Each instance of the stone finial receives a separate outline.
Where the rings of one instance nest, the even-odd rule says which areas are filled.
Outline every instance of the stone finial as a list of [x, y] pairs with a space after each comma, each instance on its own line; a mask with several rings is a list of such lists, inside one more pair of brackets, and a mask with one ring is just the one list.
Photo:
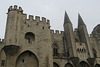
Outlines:
[[83, 20], [80, 15], [79, 13], [78, 16], [78, 26], [85, 25], [85, 24]]
[[66, 12], [65, 10], [65, 12], [64, 23], [64, 24], [68, 23], [72, 23], [71, 22]]

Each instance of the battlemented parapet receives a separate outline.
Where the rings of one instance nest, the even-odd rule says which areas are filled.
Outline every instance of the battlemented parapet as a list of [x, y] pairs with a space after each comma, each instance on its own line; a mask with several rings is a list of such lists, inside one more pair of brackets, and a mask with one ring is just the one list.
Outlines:
[[[49, 25], [50, 25], [50, 20], [49, 20], [44, 17], [43, 16], [41, 21], [39, 16], [35, 16], [35, 19], [33, 15], [29, 15], [29, 18], [27, 20], [27, 14], [26, 17], [25, 16], [24, 21], [36, 22], [37, 22], [37, 26], [39, 23], [43, 23]], [[25, 18], [26, 18], [26, 19], [25, 20]], [[26, 22], [26, 23], [27, 23], [28, 22]]]
[[21, 7], [17, 8], [17, 5], [14, 5], [14, 7], [12, 6], [9, 7], [8, 12], [11, 11], [17, 11], [23, 13], [23, 11]]
[[64, 33], [64, 31], [54, 30], [50, 30], [51, 34], [56, 34], [63, 35]]

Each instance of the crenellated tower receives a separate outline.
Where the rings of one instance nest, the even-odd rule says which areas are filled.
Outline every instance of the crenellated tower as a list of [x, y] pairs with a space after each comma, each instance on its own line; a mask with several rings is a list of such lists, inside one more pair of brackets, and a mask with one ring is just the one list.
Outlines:
[[85, 43], [88, 53], [88, 55], [92, 58], [93, 58], [93, 54], [91, 50], [90, 40], [89, 37], [86, 26], [80, 15], [78, 13], [78, 31], [80, 42], [80, 44]]
[[[10, 6], [8, 10], [7, 24], [6, 26], [5, 41], [5, 45], [4, 49], [7, 54], [7, 65], [10, 65], [6, 67], [20, 67], [18, 66], [23, 65], [23, 62], [21, 61], [26, 61], [26, 65], [27, 65], [27, 63], [31, 62], [33, 63], [33, 61], [27, 61], [25, 60], [32, 58], [31, 56], [27, 57], [29, 56], [25, 57], [23, 56], [23, 52], [25, 55], [25, 53], [29, 54], [30, 53], [36, 57], [32, 57], [34, 58], [32, 59], [36, 58], [35, 59], [36, 64], [33, 64], [34, 65], [32, 66], [37, 65], [37, 67], [39, 63], [40, 67], [52, 67], [53, 63], [52, 63], [53, 61], [52, 56], [51, 41], [50, 27], [50, 23], [48, 22], [51, 22], [44, 17], [43, 16], [41, 21], [39, 16], [35, 16], [35, 19], [34, 16], [30, 15], [29, 16], [27, 19], [27, 14], [23, 13], [23, 11], [21, 7], [17, 8], [16, 4], [14, 7]], [[22, 60], [21, 58], [20, 60], [18, 59], [22, 57], [21, 56], [23, 57], [25, 58]], [[18, 56], [20, 57], [18, 57], [15, 58], [13, 57]], [[10, 62], [10, 60], [14, 61], [14, 62]], [[12, 50], [8, 50], [8, 48], [10, 49]], [[32, 64], [28, 64], [28, 65], [32, 65]], [[11, 55], [12, 57], [12, 58], [10, 57]], [[15, 61], [17, 63], [14, 63]], [[21, 62], [21, 64], [18, 63]], [[18, 46], [18, 50], [17, 48]], [[20, 56], [18, 55], [22, 55]], [[16, 60], [17, 58], [17, 62]]]
[[[21, 24], [20, 20], [23, 19], [21, 17], [23, 13], [23, 11], [21, 7], [17, 8], [17, 5], [13, 6], [15, 7], [10, 6], [8, 10], [8, 11], [7, 15], [8, 13], [7, 20], [6, 28], [5, 39], [6, 45], [12, 44], [16, 44], [18, 36], [20, 34], [19, 30]], [[18, 33], [18, 32], [19, 32], [19, 33]]]
[[64, 29], [65, 39], [67, 47], [67, 52], [69, 55], [69, 57], [75, 57], [76, 56], [75, 45], [75, 39], [73, 33], [73, 27], [71, 22], [66, 12], [65, 12], [64, 25]]

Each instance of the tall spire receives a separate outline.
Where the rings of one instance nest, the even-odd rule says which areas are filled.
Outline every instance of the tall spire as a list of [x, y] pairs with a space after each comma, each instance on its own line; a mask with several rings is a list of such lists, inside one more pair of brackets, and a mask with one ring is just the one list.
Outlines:
[[83, 20], [80, 15], [79, 13], [78, 16], [78, 26], [85, 25], [85, 24]]
[[68, 23], [72, 23], [71, 22], [66, 12], [65, 10], [65, 12], [64, 23], [64, 24]]

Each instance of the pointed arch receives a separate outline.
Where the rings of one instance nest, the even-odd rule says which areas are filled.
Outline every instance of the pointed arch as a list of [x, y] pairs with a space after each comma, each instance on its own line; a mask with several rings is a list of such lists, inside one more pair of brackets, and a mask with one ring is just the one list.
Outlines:
[[74, 66], [70, 63], [68, 63], [64, 65], [66, 66], [64, 67], [72, 67]]
[[53, 62], [53, 67], [59, 67], [59, 65], [57, 63]]
[[29, 51], [25, 51], [19, 55], [16, 61], [16, 67], [24, 67], [22, 66], [31, 67], [39, 67], [39, 62], [36, 56], [33, 52]]
[[79, 67], [90, 67], [88, 63], [84, 61], [81, 61], [78, 66]]
[[95, 67], [100, 67], [100, 64], [96, 64]]

